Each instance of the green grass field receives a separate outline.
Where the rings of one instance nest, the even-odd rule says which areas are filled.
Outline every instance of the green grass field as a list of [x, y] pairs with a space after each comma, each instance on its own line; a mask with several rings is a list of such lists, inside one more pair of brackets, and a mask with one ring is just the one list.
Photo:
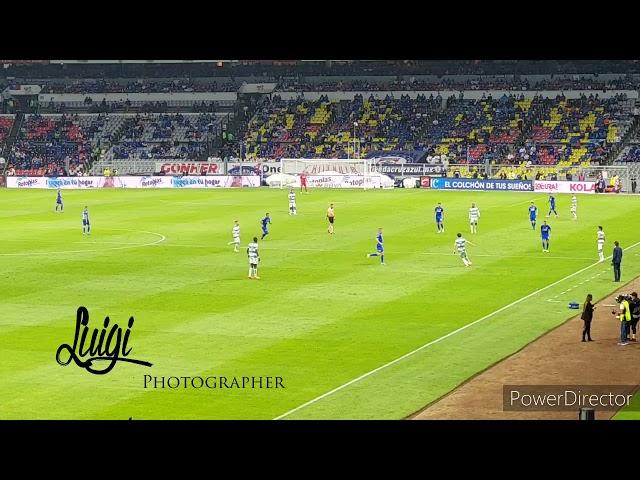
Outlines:
[[[0, 195], [0, 262], [2, 315], [0, 319], [0, 419], [399, 419], [407, 416], [575, 314], [566, 304], [572, 300], [582, 302], [588, 292], [599, 298], [614, 290], [610, 263], [596, 264], [596, 225], [603, 225], [607, 236], [606, 254], [610, 255], [615, 239], [627, 248], [640, 241], [637, 229], [629, 228], [629, 219], [640, 215], [638, 199], [625, 196], [579, 196], [578, 221], [569, 219], [569, 195], [558, 195], [560, 219], [552, 218], [551, 252], [542, 254], [538, 231], [532, 232], [527, 215], [527, 204], [534, 199], [543, 217], [547, 196], [525, 193], [483, 193], [412, 190], [386, 191], [315, 191], [298, 197], [298, 217], [287, 216], [287, 190], [64, 190], [65, 213], [54, 213], [55, 191], [22, 191], [2, 189]], [[73, 341], [76, 308], [87, 306], [93, 327], [101, 328], [105, 315], [122, 326], [134, 315], [130, 356], [154, 363], [151, 368], [121, 362], [107, 375], [92, 375], [72, 364], [60, 367], [54, 357], [59, 344]], [[144, 389], [144, 374], [156, 376], [281, 376], [285, 389]], [[273, 218], [271, 233], [261, 244], [260, 281], [247, 280], [248, 261], [243, 247], [259, 232], [259, 220], [268, 210]], [[640, 274], [640, 245], [624, 252], [623, 283]], [[452, 247], [458, 230], [478, 246], [467, 249], [474, 266], [466, 269]], [[376, 228], [384, 227], [387, 266], [364, 254], [375, 250]], [[468, 234], [467, 210], [474, 200], [482, 212], [477, 236]], [[436, 235], [432, 209], [439, 200], [446, 209], [446, 233]], [[234, 219], [241, 221], [243, 250], [237, 255], [228, 244]], [[327, 235], [325, 214], [329, 201], [336, 207], [336, 235]], [[88, 204], [93, 228], [90, 238], [81, 234], [81, 209]]]

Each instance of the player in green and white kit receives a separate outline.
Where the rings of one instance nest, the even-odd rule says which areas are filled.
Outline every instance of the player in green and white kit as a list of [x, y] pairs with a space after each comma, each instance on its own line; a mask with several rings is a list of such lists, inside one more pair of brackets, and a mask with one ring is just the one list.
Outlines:
[[473, 204], [469, 210], [469, 217], [470, 223], [471, 233], [477, 233], [477, 224], [480, 217], [480, 213], [478, 208], [475, 205], [475, 203], [471, 203]]
[[573, 216], [573, 220], [577, 220], [577, 197], [574, 195], [573, 194], [571, 202], [571, 206], [570, 211]]
[[236, 220], [234, 224], [234, 226], [232, 230], [232, 234], [233, 240], [230, 242], [228, 242], [228, 245], [234, 244], [234, 252], [239, 252], [240, 240], [240, 227], [238, 221]]
[[458, 233], [456, 239], [454, 243], [454, 252], [459, 254], [465, 266], [469, 266], [473, 264], [468, 258], [466, 251], [466, 243], [476, 246], [473, 243], [467, 240], [463, 237], [461, 233]]
[[257, 274], [258, 264], [260, 260], [259, 256], [258, 247], [258, 241], [257, 237], [254, 237], [252, 242], [248, 245], [247, 249], [247, 253], [249, 261], [249, 279], [261, 279]]
[[293, 189], [291, 189], [288, 195], [289, 203], [289, 215], [297, 215], [296, 196], [296, 195]]
[[604, 262], [605, 259], [603, 251], [604, 247], [605, 239], [605, 233], [602, 226], [598, 226], [597, 237], [597, 245], [599, 258], [599, 262]]

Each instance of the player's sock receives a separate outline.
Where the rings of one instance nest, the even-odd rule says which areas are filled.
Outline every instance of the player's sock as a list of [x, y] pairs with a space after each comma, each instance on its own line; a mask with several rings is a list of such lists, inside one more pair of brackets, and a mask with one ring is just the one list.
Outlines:
[[384, 254], [382, 254], [381, 256], [380, 254], [381, 259], [381, 263], [384, 264]]

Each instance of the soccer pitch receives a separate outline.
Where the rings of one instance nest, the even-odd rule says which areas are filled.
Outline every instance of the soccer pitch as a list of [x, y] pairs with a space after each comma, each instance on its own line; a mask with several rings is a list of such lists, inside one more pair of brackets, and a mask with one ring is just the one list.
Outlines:
[[[626, 249], [622, 269], [623, 283], [640, 274], [640, 236], [631, 219], [640, 216], [640, 204], [634, 197], [583, 195], [578, 198], [578, 221], [570, 219], [570, 195], [557, 195], [558, 218], [547, 219], [552, 227], [550, 253], [542, 253], [539, 227], [548, 209], [546, 194], [396, 190], [369, 191], [319, 190], [297, 195], [298, 216], [288, 216], [287, 190], [261, 189], [229, 190], [64, 190], [65, 213], [54, 213], [55, 191], [1, 189], [0, 194], [0, 260], [2, 283], [0, 330], [0, 419], [401, 419], [420, 409], [478, 372], [519, 349], [577, 312], [566, 308], [569, 301], [583, 302], [588, 292], [598, 299], [615, 289], [609, 260], [597, 265], [596, 230], [602, 224], [607, 236], [605, 254], [610, 256], [615, 239]], [[107, 375], [93, 375], [71, 363], [64, 367], [56, 363], [56, 351], [62, 343], [73, 343], [76, 308], [87, 306], [93, 327], [100, 328], [106, 315], [124, 328], [130, 316], [136, 317], [130, 340], [131, 356], [154, 363], [150, 368], [121, 362]], [[280, 376], [285, 388], [270, 389], [144, 388], [144, 377]], [[254, 235], [260, 237], [260, 220], [268, 211], [273, 219], [268, 238], [260, 242], [260, 281], [249, 280], [246, 245]], [[477, 245], [466, 248], [473, 265], [466, 269], [452, 248], [457, 231]], [[386, 266], [365, 254], [374, 252], [377, 228], [384, 228]], [[473, 201], [481, 211], [478, 234], [470, 235], [467, 212]], [[438, 201], [445, 207], [445, 234], [436, 234], [433, 211]], [[242, 252], [233, 253], [231, 230], [235, 219], [241, 223]], [[326, 209], [331, 202], [336, 206], [336, 234], [327, 235]], [[87, 204], [93, 229], [89, 237], [82, 235], [81, 212]], [[532, 199], [539, 208], [538, 228], [532, 232], [527, 209]]]

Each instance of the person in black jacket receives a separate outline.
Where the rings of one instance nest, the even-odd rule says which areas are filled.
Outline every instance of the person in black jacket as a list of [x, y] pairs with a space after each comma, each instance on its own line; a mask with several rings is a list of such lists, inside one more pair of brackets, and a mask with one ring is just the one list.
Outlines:
[[593, 341], [590, 334], [591, 322], [593, 317], [593, 313], [595, 308], [592, 303], [592, 295], [588, 294], [585, 301], [583, 311], [581, 317], [584, 323], [582, 335], [582, 342], [588, 341], [584, 338], [586, 337], [589, 341]]
[[612, 263], [614, 270], [614, 282], [620, 282], [621, 274], [621, 262], [623, 254], [623, 251], [619, 244], [618, 240], [614, 242], [615, 246], [613, 252]]

